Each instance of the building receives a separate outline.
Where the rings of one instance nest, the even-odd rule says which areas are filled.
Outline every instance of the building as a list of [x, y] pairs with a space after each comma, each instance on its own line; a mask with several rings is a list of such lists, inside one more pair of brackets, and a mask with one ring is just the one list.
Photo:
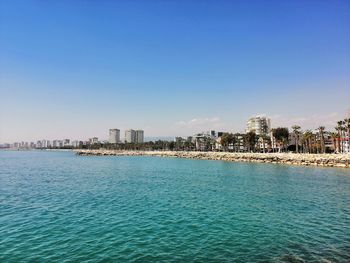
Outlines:
[[79, 148], [83, 146], [83, 142], [78, 140], [75, 140], [71, 142], [72, 147], [77, 148]]
[[36, 144], [36, 148], [42, 148], [42, 142], [38, 140]]
[[63, 146], [63, 141], [57, 140], [53, 140], [52, 146], [55, 148], [59, 148]]
[[20, 148], [20, 143], [19, 142], [15, 142], [13, 145], [13, 148]]
[[250, 118], [247, 123], [247, 127], [246, 132], [255, 132], [256, 135], [260, 136], [262, 135], [269, 136], [269, 135], [271, 128], [271, 123], [270, 119], [264, 116], [260, 116], [258, 115], [254, 117], [252, 117]]
[[113, 144], [121, 142], [120, 141], [120, 130], [118, 129], [109, 129], [109, 143]]
[[5, 148], [10, 148], [10, 144], [6, 143], [2, 144], [0, 144], [0, 148], [7, 149]]
[[144, 131], [142, 130], [136, 130], [135, 133], [136, 143], [143, 143], [144, 141]]
[[99, 143], [98, 138], [99, 137], [92, 137], [94, 138], [89, 138], [88, 141], [87, 145], [88, 144], [90, 145], [97, 144]]
[[72, 145], [70, 143], [70, 139], [64, 139], [63, 141], [63, 145], [64, 147]]
[[128, 143], [135, 143], [136, 141], [136, 134], [135, 130], [131, 129], [127, 130], [125, 132], [125, 142]]
[[215, 131], [212, 131], [208, 132], [204, 132], [196, 134], [193, 136], [196, 150], [201, 151], [207, 151], [212, 150], [215, 146], [216, 138], [217, 140]]

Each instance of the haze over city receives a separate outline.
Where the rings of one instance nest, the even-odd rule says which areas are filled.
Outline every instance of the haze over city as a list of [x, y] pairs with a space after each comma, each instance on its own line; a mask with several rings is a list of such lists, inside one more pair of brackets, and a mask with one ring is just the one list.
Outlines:
[[350, 3], [346, 1], [299, 1], [291, 2], [271, 1], [267, 2], [209, 1], [141, 1], [121, 2], [63, 1], [53, 2], [31, 1], [0, 1], [0, 143], [27, 140], [66, 138], [85, 139], [93, 136], [108, 138], [108, 129], [116, 127], [125, 130], [133, 127], [143, 129], [147, 136], [184, 136], [205, 130], [244, 131], [247, 119], [253, 115], [262, 114], [269, 116], [274, 127], [298, 124], [307, 130], [323, 125], [332, 130], [337, 120], [345, 118], [350, 104], [350, 14]]

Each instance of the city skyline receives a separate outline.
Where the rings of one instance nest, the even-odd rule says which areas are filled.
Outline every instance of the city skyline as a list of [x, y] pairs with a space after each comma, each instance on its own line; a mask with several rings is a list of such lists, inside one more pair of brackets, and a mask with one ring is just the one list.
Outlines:
[[274, 127], [299, 125], [306, 129], [314, 129], [323, 124], [329, 130], [333, 129], [337, 120], [345, 118], [349, 108], [350, 60], [349, 1], [308, 2], [304, 3], [272, 1], [234, 2], [223, 2], [219, 5], [209, 1], [197, 2], [126, 2], [71, 2], [1, 1], [0, 56], [0, 143], [11, 142], [22, 140], [29, 141], [40, 139], [73, 138], [80, 140], [95, 136], [108, 139], [107, 130], [112, 127], [141, 127], [149, 137], [183, 136], [210, 129], [243, 132], [246, 127], [246, 120], [257, 113], [269, 116]]
[[[29, 144], [37, 142], [40, 144], [43, 143], [51, 143], [55, 144], [55, 141], [63, 143], [65, 145], [65, 141], [69, 141], [77, 143], [82, 142], [86, 143], [90, 142], [109, 143], [115, 144], [116, 143], [140, 143], [152, 141], [163, 140], [169, 141], [176, 140], [176, 138], [186, 138], [203, 134], [208, 134], [213, 132], [220, 137], [219, 134], [228, 133], [242, 134], [250, 132], [254, 132], [258, 137], [262, 135], [271, 136], [271, 130], [279, 127], [286, 128], [291, 131], [295, 128], [284, 124], [284, 126], [279, 124], [275, 125], [271, 125], [271, 118], [265, 114], [256, 114], [247, 119], [246, 126], [244, 131], [227, 130], [221, 129], [216, 130], [212, 128], [214, 126], [203, 126], [203, 130], [196, 130], [196, 132], [190, 133], [184, 135], [166, 136], [144, 136], [144, 130], [140, 129], [134, 129], [128, 128], [124, 129], [112, 128], [108, 129], [108, 135], [104, 134], [102, 137], [90, 136], [78, 139], [68, 136], [63, 139], [53, 138], [37, 138], [29, 140], [21, 139], [10, 142], [0, 142], [0, 144], [8, 145], [16, 143], [22, 144]], [[326, 125], [317, 123], [314, 127], [310, 128], [300, 127], [300, 132], [318, 132], [321, 126], [326, 130]], [[339, 126], [339, 119], [332, 123], [332, 128], [327, 132], [336, 131], [335, 125]], [[345, 117], [346, 119], [350, 119], [350, 107]], [[121, 131], [124, 131], [124, 135], [123, 140], [121, 137]], [[302, 123], [302, 120], [298, 120], [298, 124]], [[203, 125], [207, 125], [204, 121]]]
[[[285, 127], [289, 129], [294, 125], [301, 125], [304, 130], [316, 130], [319, 126], [323, 126], [330, 131], [334, 131], [336, 123], [339, 119], [350, 118], [350, 107], [347, 112], [343, 116], [345, 117], [338, 117], [342, 115], [333, 113], [325, 116], [321, 119], [316, 116], [309, 117], [311, 119], [303, 118], [298, 118], [281, 121], [280, 115], [270, 116], [263, 114], [257, 114], [251, 115], [242, 125], [242, 130], [227, 129], [222, 124], [219, 118], [193, 119], [187, 122], [180, 121], [173, 126], [177, 129], [186, 126], [191, 126], [193, 132], [186, 133], [184, 132], [173, 135], [149, 135], [144, 137], [144, 141], [152, 141], [160, 139], [169, 140], [173, 139], [176, 137], [187, 137], [199, 133], [206, 132], [213, 130], [220, 132], [241, 133], [247, 132], [247, 121], [253, 118], [268, 118], [268, 120], [274, 122], [269, 124], [269, 128]], [[64, 140], [67, 138], [78, 141], [86, 141], [94, 137], [98, 138], [102, 141], [110, 141], [111, 130], [118, 130], [119, 143], [126, 141], [126, 136], [125, 132], [130, 131], [140, 131], [144, 132], [144, 130], [135, 130], [128, 128], [123, 128], [119, 129], [115, 128], [107, 128], [108, 132], [99, 130], [98, 135], [94, 134], [91, 134], [87, 136], [73, 136], [69, 135], [65, 136], [60, 135], [56, 137], [40, 136], [29, 138], [24, 136], [12, 141], [8, 140], [0, 140], [0, 144], [6, 143], [23, 142], [34, 142], [44, 140], [52, 141], [57, 140]], [[313, 121], [313, 125], [303, 125], [308, 119]], [[124, 130], [124, 138], [120, 136]]]

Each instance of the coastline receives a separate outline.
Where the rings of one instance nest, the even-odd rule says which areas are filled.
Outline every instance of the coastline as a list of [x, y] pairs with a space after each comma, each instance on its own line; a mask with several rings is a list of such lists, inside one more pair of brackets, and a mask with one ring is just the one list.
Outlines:
[[217, 160], [237, 162], [254, 162], [259, 163], [282, 164], [308, 166], [331, 167], [346, 168], [350, 168], [350, 154], [306, 154], [284, 153], [243, 153], [221, 152], [206, 152], [184, 151], [134, 151], [108, 150], [101, 149], [97, 150], [74, 150], [78, 156], [149, 156], [162, 157], [185, 158], [192, 159], [213, 160]]

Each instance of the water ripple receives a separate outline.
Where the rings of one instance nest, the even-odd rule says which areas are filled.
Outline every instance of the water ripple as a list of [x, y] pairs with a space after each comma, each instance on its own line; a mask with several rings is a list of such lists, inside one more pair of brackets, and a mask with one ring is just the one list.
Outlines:
[[342, 169], [326, 169], [310, 167], [296, 167], [212, 161], [138, 157], [76, 157], [72, 153], [20, 152], [0, 152], [0, 262], [245, 262], [350, 262], [350, 172]]

